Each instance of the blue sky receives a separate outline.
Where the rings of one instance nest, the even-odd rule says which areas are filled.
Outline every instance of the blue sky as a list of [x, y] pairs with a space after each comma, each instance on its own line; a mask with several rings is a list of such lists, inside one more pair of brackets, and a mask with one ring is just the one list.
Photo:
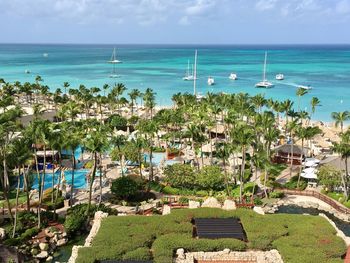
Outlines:
[[193, 44], [238, 44], [325, 43], [350, 43], [350, 0], [0, 0], [0, 43], [7, 43], [152, 43]]

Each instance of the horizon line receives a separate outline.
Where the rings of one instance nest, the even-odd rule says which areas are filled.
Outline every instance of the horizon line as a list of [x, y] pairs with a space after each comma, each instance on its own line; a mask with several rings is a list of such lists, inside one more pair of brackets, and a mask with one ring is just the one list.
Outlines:
[[266, 45], [275, 46], [292, 46], [290, 45], [299, 46], [327, 46], [325, 45], [332, 46], [350, 46], [350, 43], [94, 43], [62, 42], [56, 42], [58, 43], [52, 42], [0, 42], [0, 45], [151, 45], [162, 45], [167, 46], [165, 45], [180, 46], [236, 46], [262, 46]]

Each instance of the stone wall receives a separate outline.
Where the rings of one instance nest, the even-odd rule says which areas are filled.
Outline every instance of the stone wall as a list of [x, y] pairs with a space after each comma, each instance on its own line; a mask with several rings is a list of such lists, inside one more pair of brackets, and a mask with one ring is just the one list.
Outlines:
[[216, 263], [227, 262], [237, 262], [254, 263], [252, 262], [261, 263], [283, 263], [282, 258], [277, 250], [263, 251], [248, 251], [242, 252], [232, 251], [229, 249], [224, 249], [223, 251], [213, 252], [189, 252], [185, 253], [183, 249], [177, 249], [177, 258], [175, 259], [175, 263], [192, 263], [199, 262], [203, 263], [208, 262]]
[[102, 219], [108, 216], [108, 213], [105, 213], [101, 211], [97, 211], [94, 216], [94, 219], [92, 227], [88, 236], [85, 241], [85, 242], [84, 246], [73, 246], [72, 251], [71, 257], [69, 258], [68, 263], [75, 263], [76, 259], [78, 256], [78, 252], [80, 247], [90, 247], [94, 238], [98, 232], [99, 228], [100, 228]]

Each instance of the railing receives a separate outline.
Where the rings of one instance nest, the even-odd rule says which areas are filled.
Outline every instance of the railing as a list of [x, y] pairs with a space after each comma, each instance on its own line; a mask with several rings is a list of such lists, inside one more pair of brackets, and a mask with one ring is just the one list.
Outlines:
[[313, 190], [299, 190], [281, 189], [277, 189], [275, 190], [280, 191], [286, 194], [294, 195], [309, 196], [314, 197], [326, 203], [332, 207], [339, 212], [346, 214], [350, 214], [350, 209], [344, 206], [338, 202], [329, 197], [328, 196]]

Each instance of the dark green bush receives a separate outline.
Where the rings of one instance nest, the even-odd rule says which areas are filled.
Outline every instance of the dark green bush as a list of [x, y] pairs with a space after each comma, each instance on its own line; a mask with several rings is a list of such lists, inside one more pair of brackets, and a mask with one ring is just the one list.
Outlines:
[[284, 197], [284, 193], [279, 191], [274, 191], [270, 193], [269, 196], [271, 198], [283, 198]]
[[117, 198], [123, 199], [127, 199], [136, 194], [139, 188], [139, 186], [137, 182], [131, 178], [127, 176], [125, 176], [117, 179], [112, 182], [111, 191]]
[[20, 237], [22, 241], [30, 238], [38, 234], [39, 233], [39, 229], [37, 227], [33, 227], [33, 228], [28, 229], [23, 233], [22, 233]]
[[[293, 176], [290, 180], [290, 181], [284, 184], [284, 187], [288, 189], [297, 189], [297, 184], [298, 180], [298, 176]], [[307, 187], [307, 180], [301, 177], [300, 180], [299, 187], [298, 189], [303, 190]]]
[[150, 251], [148, 247], [141, 247], [139, 248], [138, 248], [133, 251], [129, 251], [124, 254], [122, 258], [124, 259], [122, 260], [150, 260], [151, 258], [151, 256]]

